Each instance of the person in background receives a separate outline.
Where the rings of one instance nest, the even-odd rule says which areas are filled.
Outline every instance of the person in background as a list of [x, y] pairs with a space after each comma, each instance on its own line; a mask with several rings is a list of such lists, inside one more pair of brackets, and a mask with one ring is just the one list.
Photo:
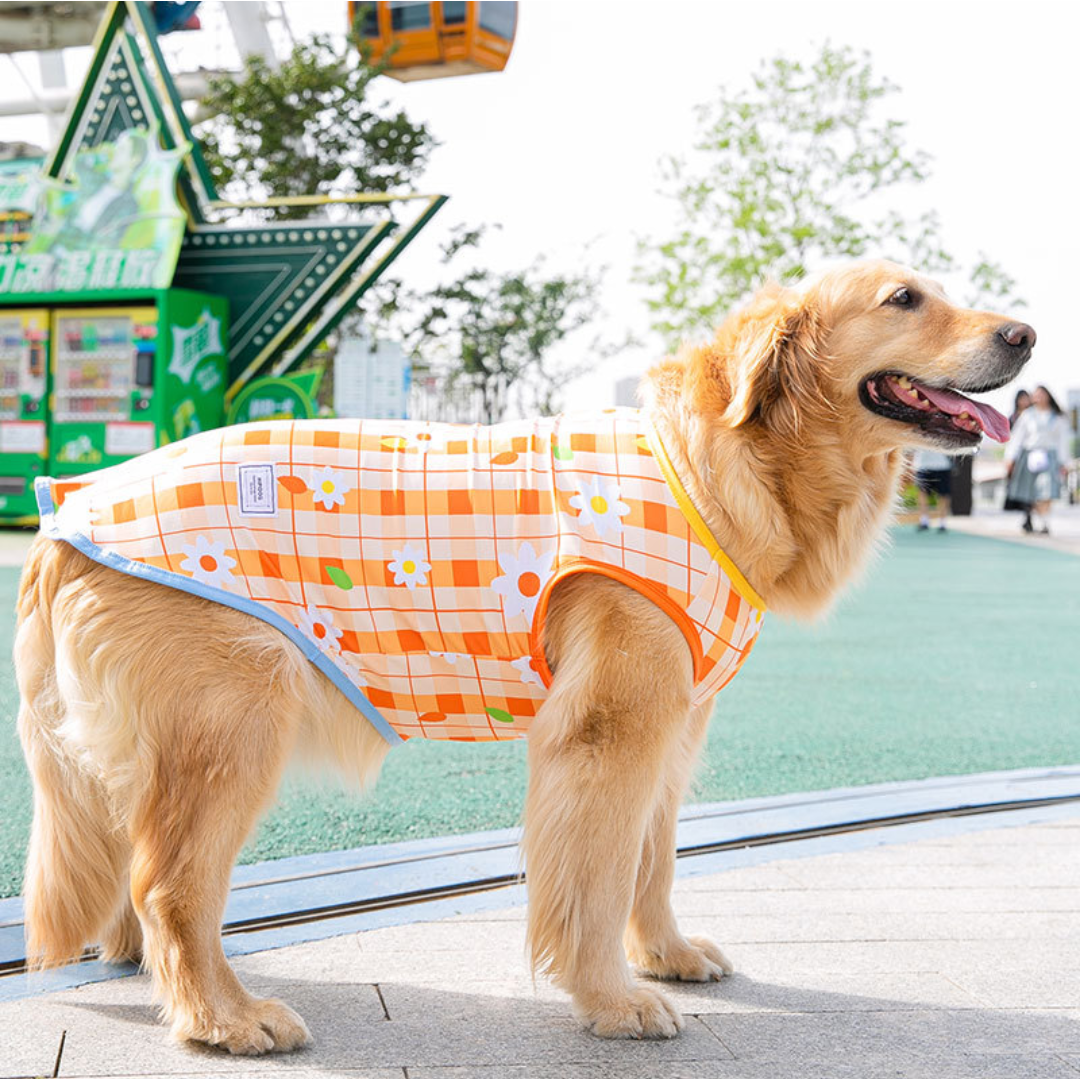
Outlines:
[[1059, 497], [1070, 454], [1070, 430], [1060, 407], [1047, 387], [1039, 385], [1032, 394], [1032, 406], [1021, 413], [1012, 432], [1005, 454], [1008, 476], [1008, 497], [1016, 502], [1029, 505], [1032, 511], [1023, 526], [1024, 531], [1049, 535], [1048, 520], [1052, 500]]
[[[1016, 392], [1014, 403], [1014, 408], [1009, 418], [1010, 430], [1015, 428], [1018, 418], [1026, 409], [1030, 407], [1032, 402], [1030, 393], [1026, 390], [1021, 389]], [[1025, 518], [1022, 528], [1027, 532], [1032, 532], [1031, 515], [1031, 505], [1014, 499], [1006, 492], [1003, 508], [1006, 511], [1023, 511]]]
[[1014, 403], [1014, 409], [1009, 419], [1011, 427], [1015, 425], [1019, 417], [1032, 403], [1032, 399], [1030, 394], [1027, 390], [1021, 389], [1016, 392]]
[[915, 475], [919, 513], [918, 531], [924, 531], [930, 528], [929, 505], [929, 493], [937, 494], [937, 527], [939, 532], [946, 532], [946, 521], [950, 508], [951, 486], [951, 457], [939, 451], [919, 449], [913, 456], [912, 465]]

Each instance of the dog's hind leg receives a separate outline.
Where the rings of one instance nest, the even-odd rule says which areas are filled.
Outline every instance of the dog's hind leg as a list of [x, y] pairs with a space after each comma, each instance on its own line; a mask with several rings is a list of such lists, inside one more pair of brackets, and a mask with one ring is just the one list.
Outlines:
[[[319, 677], [278, 632], [219, 608], [203, 612], [198, 643], [186, 631], [172, 629], [165, 652], [184, 657], [187, 677], [170, 679], [167, 693], [158, 685], [156, 698], [141, 722], [142, 731], [155, 731], [157, 745], [143, 766], [149, 771], [128, 823], [132, 844], [131, 897], [143, 927], [145, 963], [153, 975], [155, 991], [174, 1036], [220, 1046], [238, 1055], [291, 1050], [307, 1044], [311, 1037], [302, 1019], [282, 1001], [256, 998], [246, 992], [225, 958], [220, 933], [233, 865], [243, 843], [274, 794], [295, 738], [298, 711], [304, 707], [303, 685]], [[246, 630], [247, 645], [236, 644]]]
[[34, 813], [24, 884], [27, 957], [33, 966], [60, 964], [79, 957], [85, 946], [100, 939], [123, 908], [128, 854], [127, 839], [111, 818], [106, 792], [99, 779], [67, 750], [58, 732], [65, 719], [65, 708], [56, 685], [52, 637], [47, 614], [38, 608], [23, 618], [16, 638], [15, 663], [21, 698], [18, 726], [26, 760], [34, 782]]
[[663, 796], [666, 763], [679, 746], [687, 726], [692, 675], [691, 655], [679, 629], [649, 601], [616, 583], [583, 574], [556, 587], [544, 641], [554, 674], [552, 689], [531, 730], [524, 844], [529, 898], [529, 937], [534, 966], [550, 973], [572, 996], [577, 1010], [596, 1034], [609, 1037], [669, 1037], [682, 1028], [682, 1018], [658, 987], [638, 984], [631, 973], [622, 944], [650, 820]]
[[695, 710], [681, 742], [669, 759], [662, 793], [650, 822], [639, 869], [633, 904], [625, 938], [626, 949], [632, 963], [643, 973], [658, 978], [691, 981], [711, 981], [733, 972], [734, 968], [716, 944], [704, 937], [685, 937], [679, 932], [670, 899], [675, 872], [677, 815], [708, 725], [713, 703], [709, 701]]
[[[136, 811], [133, 823], [132, 897], [145, 933], [145, 963], [153, 975], [155, 991], [175, 1037], [217, 1045], [241, 1055], [294, 1049], [311, 1041], [303, 1020], [283, 1002], [255, 998], [245, 991], [224, 956], [220, 932], [233, 862], [279, 776], [262, 765], [261, 753], [279, 757], [267, 746], [261, 718], [249, 714], [234, 717], [248, 728], [237, 727], [233, 751], [199, 745], [197, 736], [187, 744], [187, 760], [179, 767], [164, 758], [155, 763], [153, 789]], [[253, 785], [237, 782], [238, 774], [255, 773]]]

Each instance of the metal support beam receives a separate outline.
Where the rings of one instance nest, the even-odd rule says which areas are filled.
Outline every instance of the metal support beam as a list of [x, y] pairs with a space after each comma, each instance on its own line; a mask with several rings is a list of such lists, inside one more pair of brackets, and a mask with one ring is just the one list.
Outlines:
[[278, 70], [279, 64], [267, 26], [265, 6], [263, 3], [240, 2], [236, 0], [227, 0], [223, 4], [236, 44], [242, 59], [251, 54], [256, 54], [262, 57], [272, 70]]
[[88, 45], [92, 42], [106, 6], [104, 2], [33, 3], [27, 2], [0, 2], [0, 53], [27, 51], [43, 51]]

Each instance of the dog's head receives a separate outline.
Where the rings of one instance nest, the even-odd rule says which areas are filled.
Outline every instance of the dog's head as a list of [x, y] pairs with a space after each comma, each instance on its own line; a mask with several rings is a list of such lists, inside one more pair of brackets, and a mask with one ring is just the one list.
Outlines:
[[840, 424], [868, 450], [925, 446], [957, 453], [976, 448], [984, 434], [1001, 442], [1008, 437], [1008, 422], [995, 410], [964, 395], [995, 389], [1013, 380], [1030, 356], [1036, 333], [1029, 325], [999, 315], [956, 307], [938, 284], [898, 264], [880, 261], [858, 263], [830, 273], [798, 289], [768, 286], [723, 324], [714, 343], [697, 351], [687, 368], [687, 387], [695, 404], [730, 427], [757, 425], [796, 437], [816, 423]]

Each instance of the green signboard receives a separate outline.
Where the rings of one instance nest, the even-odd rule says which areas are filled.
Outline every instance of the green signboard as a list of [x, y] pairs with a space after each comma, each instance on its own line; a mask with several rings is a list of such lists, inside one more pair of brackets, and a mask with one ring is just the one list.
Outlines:
[[186, 226], [186, 216], [175, 197], [177, 174], [185, 149], [166, 150], [161, 147], [156, 128], [150, 130], [128, 129], [114, 141], [80, 151], [74, 161], [75, 182], [44, 181], [44, 210], [34, 218], [28, 241], [18, 251], [0, 254], [0, 294], [89, 293], [100, 291], [162, 289], [170, 285]]
[[[172, 287], [217, 295], [226, 300], [231, 331], [227, 341], [226, 402], [231, 403], [249, 382], [263, 375], [282, 375], [304, 362], [445, 202], [444, 196], [396, 195], [305, 196], [234, 203], [219, 197], [162, 56], [150, 6], [140, 0], [113, 0], [106, 9], [85, 81], [75, 98], [64, 131], [36, 181], [0, 181], [0, 307], [112, 301], [123, 303]], [[301, 221], [280, 219], [298, 206], [310, 207], [312, 216]], [[412, 205], [412, 220], [399, 220], [397, 211]], [[320, 210], [335, 204], [333, 217], [320, 216]], [[4, 200], [22, 208], [5, 214]]]
[[36, 209], [41, 188], [41, 160], [14, 159], [10, 161], [0, 161], [0, 218], [6, 219], [10, 216], [17, 215], [28, 217], [32, 216]]
[[227, 423], [231, 424], [280, 419], [310, 419], [317, 415], [315, 396], [322, 374], [321, 370], [299, 372], [285, 377], [265, 377], [253, 380], [235, 397], [227, 415]]

